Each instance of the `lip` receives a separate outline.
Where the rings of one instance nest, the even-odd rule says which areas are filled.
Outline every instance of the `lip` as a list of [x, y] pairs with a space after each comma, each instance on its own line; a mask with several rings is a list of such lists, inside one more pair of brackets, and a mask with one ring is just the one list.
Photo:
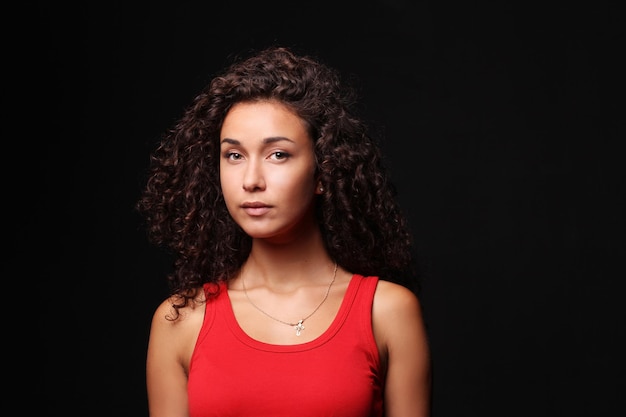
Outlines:
[[260, 216], [268, 212], [271, 208], [271, 206], [265, 203], [256, 201], [254, 202], [246, 202], [241, 205], [242, 209], [250, 216]]

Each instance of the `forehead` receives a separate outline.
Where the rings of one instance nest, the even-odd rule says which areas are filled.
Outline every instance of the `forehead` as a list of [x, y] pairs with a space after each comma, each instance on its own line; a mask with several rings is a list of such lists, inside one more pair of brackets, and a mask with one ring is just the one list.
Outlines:
[[306, 122], [285, 105], [272, 101], [262, 101], [260, 102], [243, 102], [235, 104], [228, 112], [221, 127], [220, 139], [252, 140], [278, 136], [286, 137], [294, 140], [301, 139], [310, 139]]

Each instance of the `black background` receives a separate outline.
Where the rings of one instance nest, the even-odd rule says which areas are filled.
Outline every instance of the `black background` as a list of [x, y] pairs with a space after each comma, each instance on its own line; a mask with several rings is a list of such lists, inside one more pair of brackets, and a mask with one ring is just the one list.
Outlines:
[[619, 283], [624, 280], [624, 194], [623, 155], [618, 145], [624, 138], [621, 56], [623, 15], [617, 8], [603, 3], [392, 1], [363, 2], [262, 2], [249, 5], [237, 2], [204, 2], [37, 4], [28, 11], [33, 20], [12, 34], [18, 58], [11, 67], [27, 80], [18, 85], [8, 78], [6, 87], [19, 90], [13, 110], [21, 116], [4, 127], [21, 131], [5, 145], [5, 192], [12, 217], [6, 218], [18, 255], [4, 269], [21, 288], [9, 301], [35, 328], [37, 352], [26, 373], [27, 409], [40, 407], [46, 412], [85, 416], [147, 416], [144, 369], [149, 322], [154, 308], [165, 295], [165, 273], [171, 265], [167, 255], [148, 245], [132, 208], [143, 182], [149, 151], [205, 83], [235, 55], [276, 42], [305, 49], [359, 80], [365, 113], [372, 124], [385, 129], [384, 152], [418, 245], [423, 284], [421, 296], [431, 344], [434, 376], [433, 417], [472, 416], [615, 416], [624, 413], [622, 348], [624, 317]]

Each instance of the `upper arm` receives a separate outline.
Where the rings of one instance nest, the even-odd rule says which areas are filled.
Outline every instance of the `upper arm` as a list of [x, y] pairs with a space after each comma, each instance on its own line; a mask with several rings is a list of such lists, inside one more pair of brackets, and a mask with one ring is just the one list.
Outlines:
[[[176, 321], [167, 320], [165, 316], [172, 312], [171, 302], [167, 299], [156, 310], [152, 319], [148, 344], [146, 366], [146, 378], [149, 412], [150, 417], [188, 417], [189, 413], [187, 397], [187, 374], [189, 362], [201, 323], [197, 313], [193, 311], [183, 311]], [[202, 310], [198, 308], [194, 310]]]
[[385, 388], [385, 412], [387, 417], [424, 417], [429, 416], [431, 383], [430, 376], [430, 355], [426, 331], [418, 298], [408, 289], [399, 285], [380, 280], [374, 301], [373, 312], [374, 329], [381, 352], [387, 365]]

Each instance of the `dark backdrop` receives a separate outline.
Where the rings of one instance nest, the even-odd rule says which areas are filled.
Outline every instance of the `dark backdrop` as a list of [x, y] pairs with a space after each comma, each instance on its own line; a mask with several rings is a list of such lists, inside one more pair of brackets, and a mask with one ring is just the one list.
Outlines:
[[24, 221], [9, 220], [21, 270], [37, 288], [35, 299], [45, 301], [37, 308], [27, 303], [36, 314], [37, 357], [26, 390], [36, 381], [36, 398], [25, 407], [42, 407], [46, 412], [86, 416], [147, 416], [144, 365], [149, 323], [154, 308], [166, 294], [165, 277], [171, 259], [147, 243], [132, 208], [141, 186], [150, 151], [161, 133], [174, 122], [201, 87], [236, 54], [275, 42], [303, 48], [358, 79], [368, 120], [384, 130], [387, 161], [417, 242], [422, 274], [422, 301], [431, 344], [434, 376], [433, 417], [474, 416], [614, 416], [625, 407], [617, 379], [623, 383], [620, 340], [624, 332], [623, 309], [617, 283], [624, 279], [624, 179], [618, 143], [624, 139], [623, 95], [619, 94], [623, 18], [614, 7], [602, 4], [496, 2], [382, 1], [353, 4], [337, 2], [264, 2], [257, 4], [195, 2], [129, 4], [115, 1], [98, 4], [39, 4], [29, 11], [36, 21], [24, 27], [36, 35], [19, 49], [27, 81], [17, 111], [27, 120], [19, 124], [18, 152], [5, 154], [6, 182], [25, 185], [5, 189]]

